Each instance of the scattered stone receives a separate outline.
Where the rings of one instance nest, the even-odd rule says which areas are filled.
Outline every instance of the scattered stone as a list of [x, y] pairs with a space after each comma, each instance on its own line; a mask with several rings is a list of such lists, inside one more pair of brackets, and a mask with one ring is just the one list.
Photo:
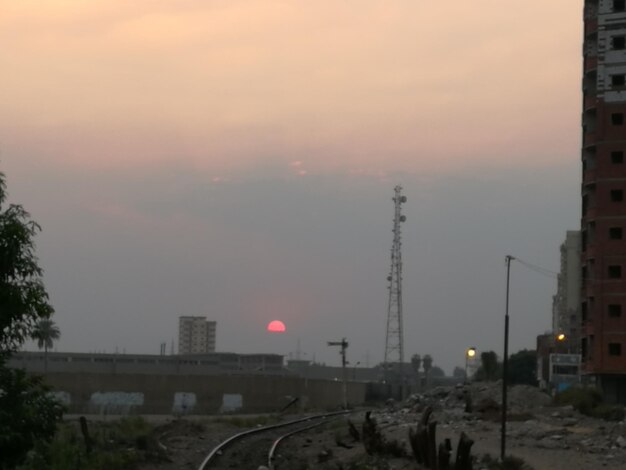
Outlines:
[[333, 455], [331, 449], [327, 449], [320, 452], [317, 457], [318, 461], [318, 463], [324, 463], [328, 461], [332, 458]]

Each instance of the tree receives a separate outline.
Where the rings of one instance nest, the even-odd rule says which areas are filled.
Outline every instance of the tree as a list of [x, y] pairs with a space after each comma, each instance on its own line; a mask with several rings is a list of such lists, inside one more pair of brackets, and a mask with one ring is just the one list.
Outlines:
[[439, 377], [437, 378], [445, 377], [445, 371], [441, 368], [437, 366], [432, 366], [430, 370], [430, 376], [433, 377]]
[[423, 358], [422, 362], [424, 370], [424, 375], [425, 379], [426, 387], [429, 387], [430, 383], [430, 373], [432, 366], [433, 361], [432, 357], [428, 354], [426, 354]]
[[21, 206], [13, 204], [6, 206], [6, 188], [4, 174], [0, 172], [0, 457], [0, 469], [10, 469], [19, 464], [36, 442], [45, 442], [53, 437], [56, 425], [62, 414], [62, 408], [48, 395], [49, 388], [43, 385], [40, 378], [27, 376], [24, 371], [9, 368], [6, 364], [7, 359], [28, 339], [33, 337], [38, 321], [49, 318], [53, 313], [42, 279], [42, 272], [35, 254], [34, 238], [40, 227]]
[[5, 470], [13, 469], [23, 461], [27, 454], [36, 444], [48, 442], [54, 435], [56, 426], [62, 415], [63, 409], [61, 405], [49, 395], [49, 388], [42, 384], [42, 377], [29, 375], [23, 370], [12, 369], [0, 366], [0, 469]]
[[37, 322], [32, 338], [37, 340], [38, 349], [44, 349], [44, 369], [47, 373], [47, 350], [52, 348], [55, 340], [57, 340], [60, 336], [60, 332], [54, 321], [49, 318], [43, 318]]
[[476, 380], [481, 381], [493, 381], [498, 379], [501, 375], [501, 365], [498, 361], [497, 354], [493, 351], [489, 351], [481, 353], [481, 365], [477, 371], [475, 375]]
[[4, 174], [0, 172], [0, 362], [4, 362], [10, 353], [15, 351], [26, 339], [31, 338], [38, 320], [50, 318], [53, 313], [53, 309], [48, 302], [48, 296], [42, 281], [42, 270], [35, 255], [34, 237], [40, 229], [39, 225], [30, 219], [30, 215], [19, 205], [12, 204], [5, 208], [6, 198], [6, 188]]
[[422, 361], [421, 356], [418, 354], [414, 354], [411, 358], [411, 364], [414, 372], [418, 375]]
[[524, 384], [536, 386], [537, 382], [536, 372], [537, 368], [537, 356], [535, 350], [528, 350], [524, 349], [510, 356], [508, 363], [508, 382], [511, 384]]
[[465, 379], [465, 369], [461, 367], [457, 366], [454, 367], [453, 374], [452, 374], [454, 378], [461, 379]]
[[422, 362], [421, 356], [418, 354], [414, 354], [411, 358], [411, 364], [413, 371], [415, 375], [415, 382], [418, 389], [421, 387], [420, 374], [420, 369]]

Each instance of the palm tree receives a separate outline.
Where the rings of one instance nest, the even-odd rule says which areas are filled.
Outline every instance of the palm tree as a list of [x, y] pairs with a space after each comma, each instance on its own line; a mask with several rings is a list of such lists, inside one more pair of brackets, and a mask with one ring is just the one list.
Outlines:
[[33, 339], [37, 340], [38, 349], [44, 349], [44, 371], [47, 372], [47, 355], [48, 349], [52, 348], [55, 340], [59, 339], [60, 335], [60, 331], [54, 322], [54, 321], [48, 318], [39, 320], [32, 335]]

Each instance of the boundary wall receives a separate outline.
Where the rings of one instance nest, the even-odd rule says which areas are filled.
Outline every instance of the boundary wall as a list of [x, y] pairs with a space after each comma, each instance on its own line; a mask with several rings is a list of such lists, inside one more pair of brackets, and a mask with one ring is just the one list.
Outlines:
[[[286, 376], [230, 375], [214, 376], [182, 375], [76, 373], [55, 373], [45, 374], [45, 380], [54, 390], [53, 394], [67, 407], [69, 413], [102, 414], [213, 414], [233, 412], [247, 413], [278, 412], [294, 398], [299, 397], [299, 408], [331, 409], [340, 407], [342, 403], [342, 382], [332, 380], [317, 380]], [[367, 383], [348, 382], [348, 401], [352, 406], [365, 403]]]

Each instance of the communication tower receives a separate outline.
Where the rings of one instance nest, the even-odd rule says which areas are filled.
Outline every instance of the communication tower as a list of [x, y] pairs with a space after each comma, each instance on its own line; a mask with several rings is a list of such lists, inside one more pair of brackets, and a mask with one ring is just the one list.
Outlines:
[[391, 268], [389, 276], [387, 277], [389, 294], [386, 336], [384, 361], [385, 369], [387, 369], [389, 363], [397, 362], [401, 370], [404, 359], [403, 339], [402, 300], [402, 286], [401, 225], [406, 219], [401, 210], [402, 206], [407, 200], [406, 196], [402, 196], [402, 187], [398, 185], [394, 188], [395, 194], [393, 198], [395, 209], [393, 228], [393, 243], [391, 251]]

